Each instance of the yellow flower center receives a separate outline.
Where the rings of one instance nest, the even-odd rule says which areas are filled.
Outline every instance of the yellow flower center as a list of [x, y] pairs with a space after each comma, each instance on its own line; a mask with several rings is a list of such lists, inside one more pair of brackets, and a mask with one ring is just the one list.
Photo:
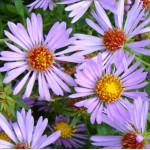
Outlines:
[[121, 98], [121, 95], [124, 90], [123, 87], [123, 85], [119, 79], [119, 77], [116, 78], [115, 75], [111, 75], [107, 74], [108, 75], [104, 75], [101, 80], [98, 81], [96, 87], [96, 92], [99, 98], [103, 101], [108, 103], [110, 102], [114, 102], [118, 99]]
[[70, 127], [68, 123], [64, 122], [60, 122], [57, 124], [56, 125], [54, 128], [55, 131], [61, 131], [61, 136], [60, 137], [65, 139], [70, 138], [73, 136], [76, 131], [75, 126], [71, 127]]
[[10, 143], [12, 143], [10, 138], [9, 138], [5, 132], [1, 131], [0, 134], [0, 140], [2, 140], [6, 141]]
[[118, 28], [114, 28], [116, 29], [110, 29], [107, 31], [105, 31], [103, 39], [103, 42], [106, 47], [110, 52], [114, 52], [115, 51], [120, 47], [126, 43], [126, 36], [124, 32], [120, 29]]
[[28, 55], [27, 56], [29, 62], [30, 68], [40, 71], [43, 71], [48, 69], [52, 63], [53, 61], [53, 57], [49, 50], [46, 49], [48, 48], [41, 46], [39, 47], [35, 47], [35, 48], [30, 50]]
[[122, 140], [122, 149], [143, 149], [145, 145], [145, 141], [144, 140], [139, 143], [136, 139], [137, 135], [137, 133], [133, 131], [134, 132], [127, 133], [125, 134]]

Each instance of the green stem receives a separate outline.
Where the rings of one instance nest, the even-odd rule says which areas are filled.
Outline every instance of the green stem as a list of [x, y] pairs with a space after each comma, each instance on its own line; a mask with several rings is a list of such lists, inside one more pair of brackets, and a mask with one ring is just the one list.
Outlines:
[[136, 60], [140, 60], [143, 64], [149, 67], [150, 67], [150, 64], [147, 62], [143, 60], [136, 56], [135, 57]]
[[[136, 56], [134, 58], [137, 60], [139, 60], [145, 65], [149, 67], [150, 67], [150, 64], [147, 62]], [[133, 55], [130, 51], [128, 51], [131, 57], [132, 54]]]
[[0, 42], [11, 41], [11, 40], [7, 38], [5, 39], [0, 39]]

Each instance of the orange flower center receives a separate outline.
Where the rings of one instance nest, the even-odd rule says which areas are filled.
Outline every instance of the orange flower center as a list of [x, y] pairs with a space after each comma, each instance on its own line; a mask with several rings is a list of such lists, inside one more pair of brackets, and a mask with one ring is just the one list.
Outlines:
[[112, 52], [116, 51], [118, 48], [126, 43], [126, 36], [124, 32], [120, 29], [118, 28], [114, 28], [116, 29], [110, 29], [106, 31], [105, 30], [103, 41], [104, 44], [109, 51]]
[[29, 62], [30, 68], [40, 71], [43, 71], [48, 69], [52, 63], [53, 61], [53, 57], [49, 50], [46, 49], [48, 48], [41, 46], [40, 47], [36, 47], [30, 50], [28, 55], [27, 56]]
[[150, 0], [140, 0], [140, 2], [143, 2], [143, 10], [145, 7], [146, 11], [150, 6]]
[[12, 148], [15, 149], [32, 149], [27, 145], [29, 144], [24, 143], [20, 143], [18, 144], [14, 147]]
[[134, 132], [127, 133], [125, 134], [122, 140], [122, 149], [143, 149], [145, 145], [145, 141], [143, 139], [143, 141], [139, 143], [136, 139], [137, 135], [137, 133], [133, 131]]

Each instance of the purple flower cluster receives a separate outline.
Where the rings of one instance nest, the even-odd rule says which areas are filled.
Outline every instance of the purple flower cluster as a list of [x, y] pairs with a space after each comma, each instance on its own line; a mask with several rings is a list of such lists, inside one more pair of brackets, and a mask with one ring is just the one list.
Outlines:
[[[90, 123], [99, 125], [103, 122], [116, 130], [118, 136], [103, 136], [97, 135], [90, 138], [92, 145], [110, 149], [114, 148], [121, 149], [150, 149], [150, 134], [146, 130], [146, 125], [149, 107], [149, 101], [148, 94], [140, 89], [144, 87], [149, 83], [145, 80], [149, 79], [148, 72], [144, 72], [144, 67], [141, 67], [142, 61], [137, 60], [139, 53], [150, 56], [150, 52], [149, 48], [150, 44], [150, 39], [135, 41], [136, 36], [150, 31], [149, 25], [150, 21], [149, 12], [150, 4], [150, 0], [138, 0], [128, 1], [121, 0], [117, 1], [113, 0], [62, 0], [55, 4], [67, 4], [66, 11], [70, 11], [69, 17], [73, 17], [72, 24], [77, 21], [88, 11], [89, 7], [93, 8], [92, 12], [93, 20], [86, 17], [86, 23], [95, 31], [96, 35], [90, 35], [82, 33], [76, 33], [71, 37], [72, 28], [67, 28], [66, 22], [58, 22], [54, 23], [48, 33], [45, 36], [43, 30], [44, 28], [41, 14], [32, 13], [30, 18], [26, 18], [26, 27], [20, 23], [15, 23], [8, 21], [8, 27], [10, 31], [4, 30], [5, 36], [11, 41], [5, 43], [9, 50], [5, 51], [1, 51], [1, 55], [0, 60], [7, 62], [0, 68], [0, 72], [8, 72], [2, 83], [9, 83], [17, 79], [21, 76], [21, 79], [14, 88], [13, 93], [15, 96], [23, 90], [22, 102], [31, 108], [35, 106], [41, 107], [37, 110], [48, 115], [57, 113], [51, 104], [51, 102], [60, 97], [66, 96], [72, 99], [83, 98], [74, 104], [77, 107], [84, 107], [90, 117]], [[68, 116], [64, 116], [63, 112], [55, 117], [55, 124], [51, 123], [52, 118], [43, 120], [42, 116], [38, 119], [36, 125], [34, 125], [34, 119], [31, 113], [31, 109], [26, 112], [23, 107], [20, 111], [16, 111], [16, 118], [9, 121], [0, 113], [0, 148], [5, 149], [40, 149], [48, 147], [52, 144], [59, 146], [61, 145], [67, 148], [81, 148], [85, 145], [88, 138], [86, 131], [86, 126], [82, 121], [76, 120], [81, 114], [71, 120]], [[36, 0], [28, 5], [29, 11], [38, 8], [54, 10], [53, 0]], [[74, 77], [65, 73], [66, 67], [62, 68], [59, 62], [68, 62], [77, 64]], [[93, 53], [97, 55], [90, 59], [85, 59], [85, 55]], [[32, 98], [30, 97], [34, 91], [36, 84], [38, 91]], [[108, 18], [108, 13], [114, 14], [114, 20]], [[49, 136], [43, 133], [47, 130], [53, 133]], [[38, 97], [38, 102], [33, 97]], [[71, 93], [73, 88], [75, 92]]]

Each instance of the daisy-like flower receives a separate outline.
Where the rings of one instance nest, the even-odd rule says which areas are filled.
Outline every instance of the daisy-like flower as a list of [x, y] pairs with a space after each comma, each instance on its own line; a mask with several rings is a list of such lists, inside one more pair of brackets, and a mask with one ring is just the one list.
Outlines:
[[146, 133], [145, 128], [147, 119], [148, 111], [148, 101], [142, 100], [140, 97], [134, 101], [134, 104], [130, 104], [130, 106], [128, 106], [129, 114], [130, 112], [131, 122], [120, 124], [118, 120], [114, 118], [115, 121], [111, 121], [108, 116], [107, 117], [104, 113], [103, 117], [103, 121], [107, 124], [111, 126], [117, 130], [117, 131], [121, 132], [122, 136], [92, 136], [91, 139], [93, 141], [93, 145], [105, 147], [107, 149], [150, 149], [150, 144], [148, 144], [148, 140], [150, 140], [150, 134]]
[[39, 106], [38, 111], [41, 112], [39, 111], [44, 112], [51, 113], [55, 111], [54, 107], [52, 107], [51, 103], [50, 105], [48, 101], [38, 101], [34, 104], [37, 106]]
[[0, 114], [0, 125], [2, 129], [7, 135], [11, 140], [12, 141], [4, 140], [6, 139], [1, 140], [0, 138], [0, 148], [11, 149], [40, 149], [44, 148], [57, 140], [60, 136], [60, 131], [58, 131], [47, 137], [47, 135], [42, 135], [44, 131], [47, 126], [48, 120], [46, 119], [43, 120], [42, 117], [39, 118], [35, 127], [34, 124], [34, 120], [32, 115], [31, 114], [31, 110], [30, 110], [26, 113], [24, 109], [22, 109], [21, 112], [17, 112], [17, 122], [11, 124], [6, 120], [4, 116]]
[[[150, 1], [148, 0], [139, 0], [141, 4], [142, 3], [143, 3], [143, 7], [142, 8], [146, 10], [144, 11], [148, 11], [148, 10], [150, 7]], [[131, 5], [135, 3], [134, 2], [137, 0], [126, 0], [126, 6], [127, 6], [126, 10], [129, 10]]]
[[86, 129], [85, 124], [80, 124], [80, 123], [77, 125], [71, 127], [70, 125], [70, 121], [69, 117], [65, 117], [62, 115], [58, 115], [60, 116], [56, 116], [55, 121], [55, 126], [54, 124], [51, 128], [49, 125], [50, 130], [53, 132], [57, 131], [61, 131], [61, 134], [59, 139], [55, 141], [56, 145], [63, 145], [67, 148], [73, 148], [71, 147], [80, 148], [85, 144], [85, 142], [81, 141], [88, 138], [89, 137], [85, 134], [81, 134], [80, 132], [82, 132], [86, 131]]
[[29, 12], [33, 10], [31, 9], [42, 8], [44, 9], [42, 10], [46, 10], [49, 6], [49, 10], [53, 10], [53, 0], [35, 0], [34, 2], [26, 6], [29, 7]]
[[[120, 0], [118, 3], [118, 13], [115, 17], [115, 23], [116, 27], [113, 28], [113, 27], [107, 15], [101, 5], [96, 1], [95, 0], [96, 12], [93, 11], [92, 14], [98, 23], [98, 24], [89, 19], [86, 19], [87, 24], [90, 26], [102, 36], [102, 37], [93, 36], [84, 34], [77, 34], [73, 35], [79, 39], [74, 42], [74, 46], [78, 49], [83, 50], [79, 52], [74, 55], [85, 55], [100, 50], [104, 50], [107, 56], [113, 61], [118, 60], [115, 58], [121, 57], [121, 55], [124, 55], [123, 50], [127, 51], [127, 47], [134, 51], [145, 55], [149, 55], [150, 57], [150, 50], [145, 48], [147, 47], [146, 46], [150, 45], [150, 40], [144, 40], [136, 42], [131, 42], [131, 39], [135, 36], [142, 33], [148, 32], [150, 31], [150, 27], [145, 27], [150, 21], [150, 17], [146, 20], [141, 23], [140, 24], [141, 19], [144, 14], [145, 10], [143, 8], [142, 10], [143, 4], [144, 3], [141, 3], [137, 0], [129, 12], [126, 19], [124, 27], [123, 28], [124, 8], [124, 0]], [[125, 57], [123, 57], [123, 61], [125, 61]]]
[[31, 108], [33, 107], [35, 102], [35, 98], [25, 98], [23, 99], [22, 97], [22, 100], [25, 104]]
[[[148, 14], [149, 14], [150, 2], [149, 0], [140, 0], [140, 3], [143, 3], [143, 5], [142, 9], [144, 9], [146, 13], [146, 14], [143, 15], [141, 19], [141, 20], [145, 20]], [[126, 0], [125, 7], [125, 12], [129, 12], [129, 11], [131, 7], [135, 2], [135, 0]]]
[[[73, 78], [68, 75], [56, 67], [55, 59], [56, 60], [66, 61], [79, 63], [84, 61], [84, 57], [59, 55], [59, 52], [56, 52], [56, 50], [67, 46], [71, 44], [76, 38], [69, 38], [72, 28], [66, 29], [66, 23], [64, 22], [61, 23], [57, 22], [54, 24], [48, 34], [46, 35], [44, 41], [43, 32], [43, 27], [41, 15], [39, 13], [38, 15], [32, 14], [31, 17], [31, 21], [27, 17], [27, 32], [23, 25], [19, 23], [16, 26], [13, 22], [8, 22], [8, 25], [12, 33], [5, 31], [5, 35], [13, 42], [19, 46], [19, 47], [6, 42], [7, 46], [13, 51], [2, 51], [1, 54], [0, 60], [7, 61], [13, 61], [5, 64], [4, 63], [4, 67], [0, 68], [1, 72], [5, 71], [9, 71], [7, 77], [2, 81], [5, 83], [11, 82], [12, 80], [16, 78], [27, 70], [28, 72], [20, 82], [18, 83], [13, 92], [14, 95], [18, 93], [23, 87], [27, 81], [29, 79], [23, 98], [28, 98], [32, 91], [34, 84], [35, 80], [38, 79], [38, 90], [40, 95], [39, 99], [41, 100], [45, 99], [49, 101], [51, 98], [49, 88], [57, 95], [63, 95], [63, 90], [70, 93], [70, 89], [65, 83], [65, 82], [71, 85], [75, 86], [76, 84], [73, 79]], [[71, 52], [73, 49], [66, 48]], [[63, 54], [63, 51], [60, 53]], [[29, 76], [31, 76], [30, 80]]]
[[121, 97], [128, 97], [132, 99], [137, 98], [137, 96], [147, 97], [146, 96], [148, 95], [144, 92], [133, 91], [135, 90], [143, 87], [149, 82], [143, 82], [146, 78], [147, 72], [143, 72], [144, 68], [139, 68], [141, 69], [136, 70], [140, 63], [140, 61], [138, 61], [132, 65], [130, 65], [133, 59], [134, 59], [134, 55], [128, 57], [128, 53], [124, 54], [126, 55], [127, 70], [125, 71], [124, 72], [123, 63], [121, 66], [121, 60], [120, 62], [107, 65], [107, 67], [102, 65], [102, 57], [101, 53], [99, 53], [97, 58], [97, 62], [91, 59], [92, 60], [86, 60], [83, 70], [77, 70], [76, 75], [75, 73], [76, 80], [75, 78], [76, 83], [80, 86], [74, 88], [77, 93], [73, 94], [68, 97], [73, 98], [75, 98], [87, 96], [91, 96], [90, 97], [75, 104], [75, 106], [80, 107], [86, 107], [88, 113], [92, 113], [91, 116], [91, 123], [93, 124], [96, 120], [98, 124], [100, 124], [102, 120], [101, 116], [103, 111], [107, 113], [109, 118], [119, 118], [120, 122], [124, 121], [125, 119], [129, 120], [128, 116], [129, 116], [127, 111], [125, 111], [126, 103], [129, 101]]
[[[117, 14], [117, 2], [115, 2], [115, 0], [66, 0], [63, 2], [57, 3], [60, 4], [73, 4], [65, 8], [66, 11], [71, 11], [70, 15], [68, 16], [70, 17], [74, 17], [72, 21], [72, 23], [74, 23], [78, 20], [83, 16], [90, 6], [91, 5], [92, 5], [94, 1], [95, 4], [96, 6], [97, 4], [98, 3], [102, 5], [105, 9], [109, 10], [116, 14]], [[95, 3], [96, 1], [98, 2], [96, 3]]]

